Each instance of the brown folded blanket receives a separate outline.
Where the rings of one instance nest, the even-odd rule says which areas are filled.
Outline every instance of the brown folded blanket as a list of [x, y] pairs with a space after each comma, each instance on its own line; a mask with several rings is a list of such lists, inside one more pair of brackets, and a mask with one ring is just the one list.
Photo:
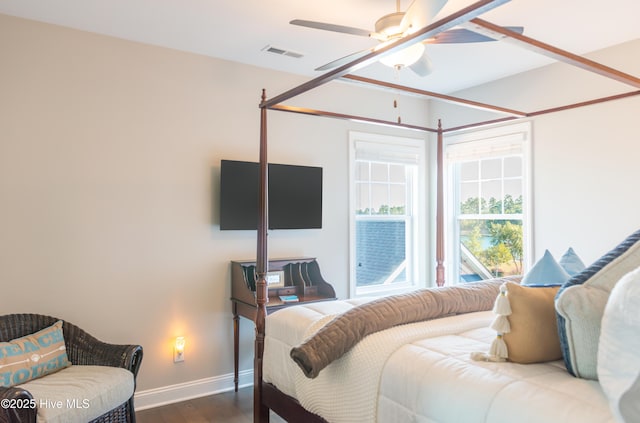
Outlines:
[[316, 333], [299, 346], [292, 348], [290, 355], [308, 378], [315, 378], [323, 368], [342, 356], [366, 336], [395, 326], [443, 317], [448, 315], [490, 310], [493, 306], [501, 284], [507, 281], [519, 282], [520, 277], [506, 277], [448, 287], [423, 289], [404, 294], [383, 297], [355, 307], [339, 315], [329, 322]]

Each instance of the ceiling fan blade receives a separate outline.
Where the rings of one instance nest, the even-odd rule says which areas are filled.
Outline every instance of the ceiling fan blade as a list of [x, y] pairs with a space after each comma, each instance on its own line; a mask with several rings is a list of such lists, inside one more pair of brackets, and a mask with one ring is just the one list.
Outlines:
[[323, 71], [335, 68], [342, 65], [346, 64], [361, 57], [363, 57], [368, 54], [373, 50], [371, 49], [366, 49], [343, 57], [335, 60], [319, 67], [314, 70], [317, 71]]
[[447, 2], [449, 0], [414, 0], [406, 11], [401, 23], [402, 32], [412, 33], [423, 28], [432, 22], [434, 18]]
[[430, 59], [425, 51], [422, 56], [418, 61], [408, 67], [413, 71], [413, 72], [422, 77], [429, 75], [433, 71], [433, 67]]
[[[426, 41], [425, 42], [429, 44], [464, 43], [487, 42], [492, 41], [496, 41], [495, 39], [464, 28], [457, 28], [451, 30], [445, 31], [438, 34], [433, 38]], [[505, 28], [517, 33], [522, 34], [523, 32], [523, 27], [505, 27]]]
[[290, 24], [329, 31], [349, 34], [353, 35], [369, 37], [371, 31], [358, 28], [339, 25], [320, 22], [305, 20], [296, 19], [291, 21], [290, 20]]

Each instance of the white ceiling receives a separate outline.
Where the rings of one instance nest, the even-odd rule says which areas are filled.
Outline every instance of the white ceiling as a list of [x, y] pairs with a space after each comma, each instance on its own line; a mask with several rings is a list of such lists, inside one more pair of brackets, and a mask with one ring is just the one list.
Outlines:
[[[395, 0], [104, 0], [0, 0], [0, 13], [22, 17], [121, 38], [314, 77], [320, 74], [313, 69], [340, 57], [371, 47], [377, 43], [373, 39], [289, 25], [291, 19], [313, 20], [373, 30], [374, 24], [379, 17], [395, 11]], [[525, 35], [578, 54], [583, 54], [613, 45], [640, 38], [640, 0], [513, 0], [479, 17], [501, 25], [525, 26]], [[420, 79], [408, 70], [397, 72], [378, 63], [361, 70], [359, 74], [437, 92], [451, 92], [550, 63], [548, 59], [502, 42], [476, 44], [432, 45], [426, 47], [436, 70], [430, 75]], [[437, 18], [442, 18], [470, 4], [474, 0], [450, 0]], [[301, 59], [277, 55], [262, 50], [268, 45], [303, 54]], [[411, 0], [401, 0], [402, 11], [409, 7]]]

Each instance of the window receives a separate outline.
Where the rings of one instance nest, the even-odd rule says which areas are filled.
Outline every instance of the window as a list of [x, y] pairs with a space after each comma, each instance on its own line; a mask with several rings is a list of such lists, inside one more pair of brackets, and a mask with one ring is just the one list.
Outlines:
[[450, 241], [448, 245], [447, 279], [456, 282], [466, 282], [506, 275], [521, 274], [528, 266], [528, 259], [530, 237], [529, 208], [530, 203], [529, 192], [529, 145], [530, 123], [513, 125], [447, 137], [445, 143], [445, 156], [448, 173], [446, 192], [448, 196], [447, 208], [449, 217], [447, 234]]
[[385, 294], [416, 287], [424, 274], [424, 261], [418, 258], [424, 256], [424, 214], [423, 210], [424, 198], [424, 141], [412, 139], [384, 136], [350, 132], [351, 202], [350, 212], [351, 216], [351, 292], [357, 295]]

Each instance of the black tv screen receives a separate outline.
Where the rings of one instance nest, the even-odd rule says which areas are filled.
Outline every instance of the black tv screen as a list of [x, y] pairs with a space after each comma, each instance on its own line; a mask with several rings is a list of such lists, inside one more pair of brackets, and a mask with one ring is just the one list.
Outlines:
[[[322, 167], [301, 166], [269, 163], [268, 172], [269, 229], [310, 229], [322, 227]], [[220, 192], [220, 230], [256, 230], [258, 222], [259, 164], [254, 162], [221, 160]]]

